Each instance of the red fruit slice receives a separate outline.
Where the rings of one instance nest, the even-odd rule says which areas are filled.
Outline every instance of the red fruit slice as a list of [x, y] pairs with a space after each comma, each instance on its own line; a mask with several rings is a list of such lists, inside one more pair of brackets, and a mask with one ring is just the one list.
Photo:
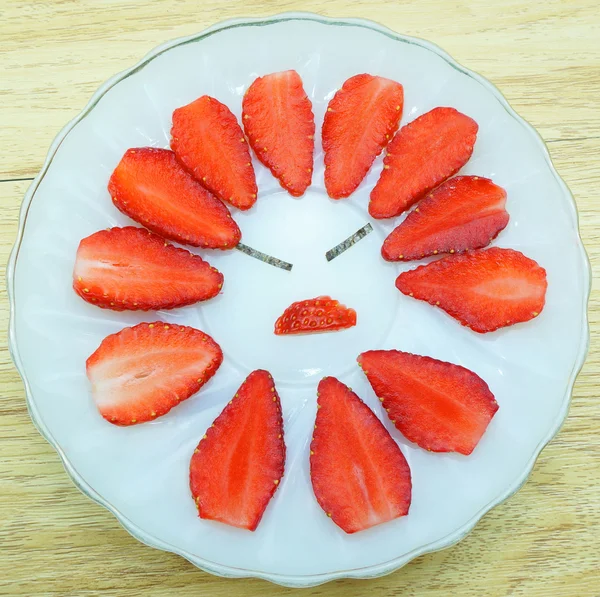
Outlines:
[[296, 302], [289, 306], [277, 320], [274, 331], [276, 335], [283, 335], [334, 331], [351, 327], [356, 325], [357, 317], [356, 312], [328, 296], [321, 296], [312, 299]]
[[472, 154], [479, 126], [474, 120], [452, 108], [438, 107], [419, 117], [399, 130], [388, 147], [381, 175], [370, 196], [369, 213], [375, 218], [387, 218], [399, 215], [442, 182], [460, 170], [467, 162]]
[[409, 440], [430, 451], [439, 452], [457, 452], [467, 455], [471, 453], [481, 438], [498, 407], [493, 395], [484, 381], [473, 372], [463, 367], [431, 358], [393, 350], [376, 350], [362, 353], [357, 360], [392, 421], [400, 432]]
[[539, 315], [544, 307], [547, 283], [545, 270], [534, 261], [516, 250], [493, 247], [456, 256], [450, 256], [403, 273], [396, 279], [396, 286], [404, 294], [440, 307], [464, 325], [479, 333], [490, 332], [502, 327], [529, 320]]
[[242, 120], [245, 132], [252, 147], [258, 158], [280, 182], [281, 186], [294, 196], [301, 196], [311, 184], [313, 161], [315, 126], [312, 104], [306, 94], [299, 74], [294, 69], [259, 77], [251, 84], [243, 98], [243, 115]]
[[214, 98], [207, 96], [203, 96], [193, 102], [174, 111], [173, 118], [171, 147], [179, 160], [205, 187], [221, 199], [242, 210], [248, 210], [256, 201], [258, 191], [249, 151], [245, 138], [236, 118], [229, 108]]
[[438, 187], [420, 202], [418, 206], [386, 239], [382, 248], [382, 255], [387, 261], [412, 260], [441, 253], [458, 253], [487, 246], [506, 226], [509, 220], [509, 215], [505, 208], [506, 191], [488, 179], [475, 176], [459, 176], [448, 180]]
[[374, 160], [378, 156], [397, 130], [402, 113], [403, 103], [403, 88], [401, 84], [382, 77], [365, 74], [359, 74], [348, 79], [329, 102], [322, 129], [325, 168], [325, 186], [330, 197], [338, 199], [351, 195], [367, 174]]
[[121, 211], [142, 225], [166, 238], [188, 245], [225, 249], [235, 247], [241, 238], [241, 232], [224, 204], [208, 192], [183, 169], [170, 150], [146, 147], [128, 150], [111, 176], [108, 187], [115, 206]]
[[326, 377], [320, 383], [318, 389], [318, 408], [314, 433], [310, 449], [310, 470], [312, 486], [319, 505], [345, 533], [354, 533], [408, 514], [411, 501], [411, 476], [408, 464], [399, 448], [381, 422], [363, 401], [346, 386], [333, 377]]
[[164, 239], [144, 229], [133, 227], [126, 227], [99, 231], [82, 240], [78, 249], [73, 274], [73, 288], [83, 299], [97, 306], [118, 311], [126, 310], [157, 310], [184, 306], [212, 298], [218, 294], [223, 284], [223, 275], [201, 258], [185, 250], [166, 243]]
[[285, 449], [280, 401], [271, 375], [265, 370], [256, 370], [249, 375], [233, 398], [207, 431], [195, 450], [190, 462], [190, 488], [201, 518], [209, 519], [252, 531], [256, 529], [270, 500], [275, 492], [284, 473]]
[[221, 364], [223, 356], [220, 347], [210, 336], [194, 328], [161, 322], [138, 324], [106, 337], [95, 352], [86, 360], [87, 375], [92, 385], [93, 398], [102, 416], [112, 424], [125, 426], [148, 421], [158, 418], [199, 390], [214, 374]]

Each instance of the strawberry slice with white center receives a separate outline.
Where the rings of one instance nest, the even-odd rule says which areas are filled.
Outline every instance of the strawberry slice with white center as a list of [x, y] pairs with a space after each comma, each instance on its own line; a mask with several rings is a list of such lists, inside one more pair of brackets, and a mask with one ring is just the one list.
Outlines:
[[190, 488], [201, 518], [214, 520], [233, 526], [253, 531], [257, 528], [267, 506], [274, 494], [284, 473], [285, 451], [281, 405], [272, 377], [266, 370], [256, 370], [250, 374], [224, 409], [207, 431], [195, 450], [190, 463]]
[[97, 306], [118, 311], [125, 310], [158, 310], [184, 306], [212, 298], [218, 294], [223, 284], [223, 275], [199, 256], [169, 244], [162, 238], [142, 228], [126, 227], [99, 231], [82, 240], [78, 248], [73, 274], [73, 288], [83, 299]]
[[320, 381], [318, 389], [318, 408], [313, 438], [310, 449], [310, 472], [313, 489], [319, 505], [334, 522], [347, 533], [354, 533], [406, 515], [410, 507], [412, 486], [409, 466], [400, 449], [381, 422], [363, 401], [350, 389], [333, 377], [327, 377]]
[[138, 324], [106, 337], [95, 352], [86, 360], [87, 375], [92, 385], [92, 395], [98, 409], [106, 420], [116, 425], [126, 426], [153, 420], [165, 414], [175, 406], [197, 392], [215, 373], [221, 364], [223, 357], [220, 347], [210, 336], [199, 330], [190, 327], [160, 322]]

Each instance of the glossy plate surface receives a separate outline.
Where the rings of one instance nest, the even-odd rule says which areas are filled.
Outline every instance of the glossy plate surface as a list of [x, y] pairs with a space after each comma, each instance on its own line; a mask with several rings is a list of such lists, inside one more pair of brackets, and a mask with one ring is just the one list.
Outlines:
[[[20, 232], [8, 269], [11, 310], [10, 340], [13, 357], [24, 379], [32, 419], [64, 461], [65, 467], [82, 491], [111, 510], [132, 534], [149, 545], [181, 554], [202, 569], [224, 576], [256, 576], [289, 586], [311, 586], [340, 577], [372, 577], [392, 571], [418, 555], [451, 545], [466, 535], [485, 512], [516, 491], [526, 479], [541, 449], [555, 435], [567, 414], [572, 385], [588, 350], [586, 310], [590, 283], [589, 265], [579, 237], [574, 200], [552, 167], [546, 149], [534, 130], [516, 115], [494, 87], [427, 42], [402, 36], [371, 22], [294, 13], [261, 20], [238, 20], [217, 25], [200, 34], [162, 45], [132, 69], [111, 79], [98, 91], [82, 114], [60, 133], [23, 203]], [[215, 96], [240, 116], [242, 95], [257, 75], [295, 68], [302, 77], [317, 120], [317, 144], [313, 185], [301, 200], [286, 194], [263, 166], [255, 162], [260, 191], [257, 206], [248, 212], [234, 214], [242, 229], [244, 243], [295, 265], [291, 272], [277, 269], [238, 252], [198, 251], [226, 275], [223, 294], [207, 303], [166, 313], [112, 313], [86, 304], [70, 289], [73, 261], [79, 240], [101, 228], [132, 223], [113, 206], [106, 189], [108, 177], [127, 147], [168, 145], [172, 110], [206, 93]], [[512, 220], [493, 245], [517, 248], [547, 268], [549, 285], [546, 308], [537, 320], [487, 335], [477, 335], [436, 309], [403, 296], [393, 287], [397, 272], [412, 266], [384, 263], [378, 252], [393, 223], [370, 220], [366, 210], [368, 195], [382, 169], [381, 156], [352, 199], [333, 203], [324, 193], [320, 128], [327, 103], [346, 78], [362, 71], [400, 80], [405, 90], [404, 124], [437, 105], [453, 106], [477, 120], [480, 130], [473, 157], [462, 172], [489, 177], [508, 190], [507, 208]], [[312, 494], [308, 470], [308, 450], [316, 409], [316, 384], [329, 373], [349, 384], [379, 415], [401, 446], [412, 470], [414, 488], [412, 509], [407, 517], [352, 536], [345, 535], [320, 510]], [[195, 445], [250, 370], [260, 367], [273, 372], [283, 405], [288, 452], [286, 475], [255, 534], [198, 519], [188, 486], [188, 462]], [[157, 319], [192, 325], [212, 334], [226, 353], [224, 365], [203, 391], [153, 423], [119, 429], [103, 421], [93, 405], [83, 365], [105, 335], [137, 322]], [[398, 348], [454, 362], [474, 370], [488, 382], [501, 408], [472, 456], [430, 454], [405, 441], [392, 426], [354, 360], [361, 351], [376, 348]], [[272, 332], [274, 321], [291, 302], [328, 293], [358, 312], [358, 326], [340, 333], [298, 337], [276, 337]], [[375, 231], [330, 263], [325, 252], [370, 221]]]

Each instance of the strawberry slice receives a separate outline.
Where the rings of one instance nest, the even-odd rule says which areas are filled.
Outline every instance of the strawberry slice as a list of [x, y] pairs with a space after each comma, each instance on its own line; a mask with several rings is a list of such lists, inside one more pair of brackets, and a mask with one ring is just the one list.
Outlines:
[[283, 435], [283, 425], [280, 401], [271, 375], [265, 370], [256, 370], [249, 375], [232, 399], [207, 431], [195, 450], [190, 463], [190, 488], [201, 518], [219, 521], [237, 527], [254, 531], [258, 525], [283, 476], [286, 450]]
[[318, 408], [314, 433], [310, 449], [310, 474], [314, 493], [319, 504], [335, 524], [350, 534], [407, 515], [410, 506], [412, 486], [409, 466], [398, 446], [380, 421], [364, 402], [346, 386], [333, 377], [325, 377], [318, 385]]
[[161, 322], [138, 324], [106, 337], [95, 352], [86, 360], [87, 375], [92, 385], [92, 395], [100, 414], [108, 421], [116, 425], [127, 426], [156, 419], [198, 391], [214, 374], [221, 364], [223, 357], [220, 347], [210, 336], [194, 328]]
[[386, 78], [364, 74], [359, 74], [348, 79], [330, 101], [324, 119], [322, 130], [325, 168], [325, 184], [329, 197], [336, 199], [347, 197], [352, 194], [367, 174], [374, 160], [378, 156], [397, 130], [402, 113], [403, 103], [403, 88], [401, 84]]
[[473, 372], [463, 367], [431, 358], [394, 350], [376, 350], [363, 353], [356, 359], [397, 429], [410, 441], [429, 451], [438, 452], [457, 452], [468, 456], [478, 443], [498, 408], [496, 401], [487, 384]]
[[193, 102], [174, 111], [171, 133], [171, 146], [179, 161], [210, 191], [222, 200], [242, 210], [248, 210], [256, 201], [258, 189], [248, 147], [245, 138], [236, 118], [226, 105], [209, 96], [203, 96]]
[[462, 168], [471, 157], [479, 126], [474, 120], [452, 108], [438, 107], [423, 115], [401, 128], [389, 145], [382, 172], [379, 179], [370, 196], [369, 213], [375, 218], [387, 218], [399, 215], [424, 196], [431, 190]]
[[294, 196], [301, 196], [311, 184], [313, 163], [315, 125], [312, 105], [304, 90], [301, 77], [294, 69], [259, 77], [251, 84], [243, 98], [243, 115], [242, 120], [245, 132], [252, 147], [258, 158], [280, 182], [281, 186]]
[[274, 331], [275, 335], [284, 335], [334, 331], [351, 327], [356, 325], [357, 317], [356, 312], [328, 296], [320, 296], [315, 298], [292, 303], [276, 321]]
[[403, 273], [396, 279], [396, 286], [404, 294], [440, 307], [462, 324], [479, 333], [491, 332], [499, 328], [527, 321], [538, 316], [544, 307], [547, 283], [545, 270], [534, 261], [516, 250], [493, 247], [456, 256], [450, 256]]
[[241, 232], [225, 205], [207, 191], [182, 168], [170, 150], [147, 147], [128, 150], [125, 154], [110, 178], [108, 189], [115, 205], [118, 209], [142, 225], [166, 238], [188, 245], [225, 249], [235, 247], [241, 238]]
[[78, 249], [73, 274], [73, 288], [83, 299], [97, 306], [118, 311], [126, 310], [157, 310], [184, 306], [212, 298], [218, 294], [223, 284], [223, 275], [201, 258], [185, 250], [166, 243], [164, 239], [144, 229], [133, 227], [125, 227], [99, 231], [82, 240]]
[[382, 255], [387, 261], [412, 260], [442, 253], [458, 253], [487, 246], [506, 226], [509, 220], [509, 215], [505, 208], [506, 191], [488, 179], [475, 176], [459, 176], [448, 180], [438, 187], [419, 203], [418, 207], [386, 238], [382, 248]]

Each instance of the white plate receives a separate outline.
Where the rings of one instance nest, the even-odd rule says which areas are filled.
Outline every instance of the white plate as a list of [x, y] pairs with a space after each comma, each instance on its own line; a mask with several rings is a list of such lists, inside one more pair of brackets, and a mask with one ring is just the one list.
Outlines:
[[[516, 491], [526, 479], [540, 450], [555, 434], [566, 416], [574, 379], [585, 358], [588, 339], [586, 307], [590, 284], [589, 265], [579, 237], [575, 202], [553, 168], [543, 143], [531, 127], [516, 115], [494, 87], [427, 42], [402, 36], [369, 21], [333, 20], [308, 14], [285, 14], [266, 19], [230, 21], [155, 49], [138, 65], [105, 83], [80, 115], [60, 133], [23, 203], [19, 236], [8, 269], [11, 310], [10, 342], [14, 359], [24, 379], [32, 419], [64, 461], [65, 467], [82, 491], [112, 511], [129, 532], [147, 544], [180, 554], [201, 568], [226, 577], [258, 576], [288, 586], [310, 586], [340, 577], [372, 577], [393, 571], [418, 555], [451, 545], [466, 535], [485, 512]], [[264, 167], [255, 162], [260, 190], [258, 203], [250, 212], [235, 214], [247, 244], [295, 264], [292, 272], [281, 271], [238, 252], [199, 251], [225, 274], [224, 293], [211, 302], [169, 312], [120, 314], [98, 309], [77, 298], [70, 285], [77, 242], [100, 228], [131, 223], [111, 203], [106, 187], [109, 175], [126, 149], [132, 146], [168, 146], [171, 111], [203, 94], [214, 95], [240, 116], [242, 95], [256, 76], [289, 68], [299, 71], [312, 102], [319, 132], [326, 104], [347, 77], [364, 71], [398, 80], [405, 86], [403, 124], [438, 105], [453, 106], [477, 120], [480, 130], [473, 157], [462, 172], [489, 177], [507, 189], [510, 223], [494, 244], [519, 249], [547, 269], [549, 285], [546, 308], [537, 320], [487, 335], [474, 334], [437, 309], [403, 296], [393, 286], [398, 271], [409, 266], [384, 263], [379, 254], [380, 244], [394, 222], [372, 221], [375, 231], [330, 264], [323, 253], [370, 220], [366, 212], [367, 198], [381, 170], [381, 157], [350, 201], [332, 202], [324, 194], [322, 153], [318, 140], [313, 185], [301, 200], [286, 195]], [[311, 492], [307, 454], [315, 412], [315, 386], [324, 374], [338, 375], [375, 410], [402, 448], [413, 472], [413, 503], [408, 516], [349, 537], [321, 512]], [[288, 454], [284, 479], [255, 534], [198, 518], [188, 487], [188, 462], [196, 443], [251, 369], [261, 367], [272, 371], [282, 398]], [[211, 333], [224, 349], [225, 362], [207, 388], [154, 423], [121, 429], [105, 422], [94, 408], [83, 362], [105, 336], [127, 325], [157, 319], [189, 324]], [[389, 422], [354, 359], [362, 350], [377, 348], [399, 348], [464, 365], [486, 379], [501, 408], [472, 456], [430, 454], [405, 441]], [[290, 302], [328, 293], [358, 310], [358, 327], [336, 334], [280, 338], [271, 334], [274, 320]]]

